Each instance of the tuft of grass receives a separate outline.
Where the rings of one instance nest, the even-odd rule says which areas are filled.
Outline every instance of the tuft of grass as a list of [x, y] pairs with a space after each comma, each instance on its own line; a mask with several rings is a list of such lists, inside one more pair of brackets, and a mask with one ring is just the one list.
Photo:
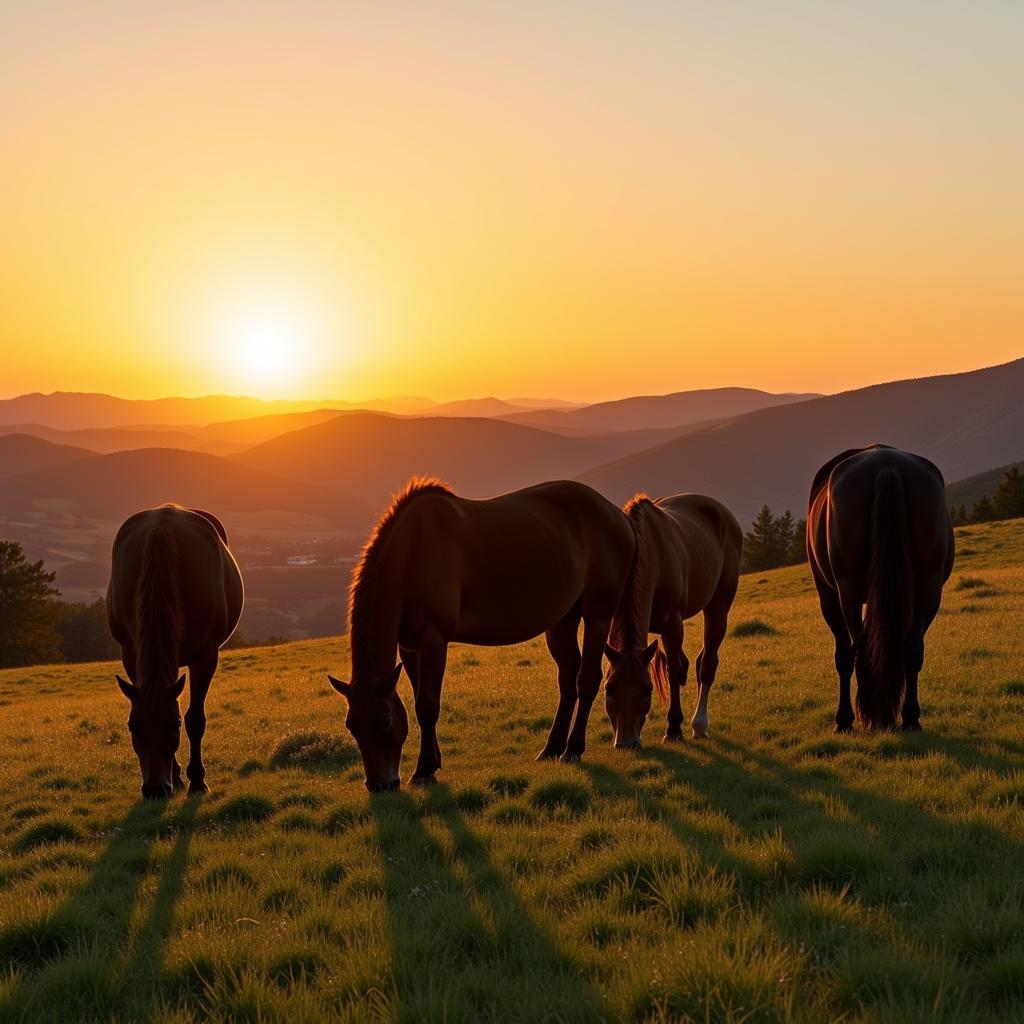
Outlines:
[[979, 588], [988, 586], [987, 581], [979, 577], [963, 576], [958, 579], [955, 590], [959, 591], [970, 590], [974, 590]]
[[235, 797], [229, 800], [218, 809], [216, 816], [218, 822], [229, 826], [261, 823], [272, 817], [275, 812], [275, 807], [272, 801], [259, 795], [252, 794]]
[[523, 794], [529, 787], [529, 780], [526, 776], [518, 775], [498, 775], [491, 778], [488, 783], [488, 788], [493, 792], [501, 796], [510, 797], [517, 797]]
[[754, 618], [742, 621], [736, 624], [731, 631], [732, 636], [738, 639], [761, 636], [777, 635], [777, 630], [767, 622], [761, 619]]
[[275, 769], [296, 768], [311, 772], [330, 772], [339, 771], [352, 766], [360, 761], [360, 755], [356, 747], [339, 736], [317, 731], [303, 731], [290, 734], [280, 739], [273, 748], [269, 761], [270, 767]]
[[590, 806], [591, 794], [589, 788], [581, 783], [570, 780], [558, 780], [540, 784], [531, 795], [531, 804], [536, 808], [550, 811], [565, 810], [578, 814], [585, 812]]
[[61, 843], [77, 843], [83, 841], [83, 835], [79, 829], [66, 821], [56, 820], [49, 820], [41, 823], [28, 830], [15, 840], [12, 846], [12, 852], [17, 854], [31, 851], [41, 847], [55, 845]]

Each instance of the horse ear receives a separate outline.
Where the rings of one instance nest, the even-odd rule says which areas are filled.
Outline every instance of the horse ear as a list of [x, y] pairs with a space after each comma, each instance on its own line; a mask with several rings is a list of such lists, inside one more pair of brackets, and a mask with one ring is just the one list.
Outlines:
[[396, 689], [401, 676], [403, 666], [399, 662], [395, 667], [388, 680], [388, 692], [392, 692]]
[[617, 663], [621, 656], [621, 652], [618, 651], [609, 644], [605, 644], [604, 648], [604, 652], [609, 662], [613, 665]]
[[644, 658], [646, 663], [649, 664], [655, 656], [659, 642], [655, 640], [644, 650]]
[[133, 701], [137, 692], [135, 686], [123, 678], [119, 675], [116, 675], [116, 679], [120, 689], [126, 698]]
[[174, 696], [175, 700], [179, 699], [185, 687], [186, 677], [184, 673], [178, 677], [178, 679], [175, 685], [174, 692]]
[[346, 698], [350, 695], [351, 684], [338, 679], [328, 674], [328, 679], [331, 686], [341, 695]]

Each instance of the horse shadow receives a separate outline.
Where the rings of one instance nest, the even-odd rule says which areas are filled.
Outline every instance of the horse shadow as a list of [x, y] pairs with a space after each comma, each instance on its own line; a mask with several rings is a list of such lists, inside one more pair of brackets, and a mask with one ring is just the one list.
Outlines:
[[[88, 879], [42, 920], [11, 929], [0, 937], [0, 955], [17, 972], [15, 983], [8, 987], [0, 1004], [0, 1019], [41, 1021], [38, 993], [46, 988], [48, 1006], [63, 1005], [52, 989], [60, 986], [61, 967], [72, 957], [84, 958], [91, 982], [64, 993], [83, 1016], [101, 1019], [121, 1014], [130, 1002], [132, 1018], [147, 1017], [159, 1007], [158, 980], [172, 926], [173, 910], [179, 896], [198, 809], [195, 800], [170, 813], [167, 804], [140, 800], [131, 808], [92, 865]], [[153, 874], [152, 853], [157, 840], [175, 835], [172, 851], [161, 867], [157, 891], [130, 950], [118, 955], [132, 936], [132, 926], [147, 876]]]
[[403, 793], [370, 797], [381, 855], [391, 943], [391, 969], [396, 1015], [418, 1020], [500, 1019], [509, 1007], [515, 1007], [518, 1016], [536, 1020], [593, 1022], [612, 1019], [612, 1015], [574, 962], [560, 949], [550, 931], [534, 919], [513, 886], [493, 860], [484, 842], [475, 834], [447, 785], [435, 782], [421, 802]]

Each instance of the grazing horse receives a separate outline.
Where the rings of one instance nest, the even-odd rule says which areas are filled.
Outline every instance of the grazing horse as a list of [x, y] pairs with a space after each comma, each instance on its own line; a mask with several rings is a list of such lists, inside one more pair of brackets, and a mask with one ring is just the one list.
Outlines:
[[117, 675], [117, 682], [131, 704], [128, 726], [142, 773], [143, 797], [166, 797], [183, 784], [176, 754], [180, 740], [181, 719], [178, 702], [185, 684], [185, 675], [177, 676], [180, 665], [188, 665], [190, 684], [189, 706], [184, 719], [191, 750], [188, 767], [189, 795], [208, 792], [200, 748], [206, 724], [204, 702], [218, 663], [219, 649], [236, 628], [243, 604], [243, 585], [237, 565], [227, 546], [226, 530], [211, 513], [170, 504], [131, 515], [120, 528], [113, 543], [111, 580], [105, 595], [110, 631], [120, 646], [128, 681]]
[[[639, 494], [623, 508], [636, 538], [636, 553], [605, 650], [610, 666], [605, 688], [606, 706], [615, 734], [615, 748], [639, 748], [641, 731], [652, 703], [651, 664], [662, 700], [670, 688], [666, 743], [682, 739], [680, 690], [686, 683], [689, 663], [683, 649], [684, 621], [704, 611], [704, 644], [695, 664], [699, 688], [697, 704], [691, 723], [694, 737], [705, 737], [708, 729], [707, 701], [718, 667], [718, 651], [726, 633], [728, 613], [737, 590], [743, 534], [733, 514], [715, 499], [697, 494], [685, 494], [653, 500]], [[648, 633], [660, 634], [663, 649], [659, 650], [657, 640], [647, 646]]]
[[951, 573], [954, 560], [954, 535], [946, 502], [943, 476], [936, 466], [923, 457], [881, 444], [847, 451], [830, 460], [816, 473], [811, 489], [807, 522], [807, 552], [823, 615], [835, 638], [835, 662], [840, 681], [836, 732], [849, 731], [854, 720], [850, 689], [851, 677], [857, 671], [857, 715], [866, 728], [894, 728], [902, 699], [902, 725], [907, 730], [919, 730], [918, 676], [924, 661], [924, 636], [939, 608], [943, 586]]
[[[485, 500], [462, 499], [436, 480], [414, 479], [398, 494], [371, 534], [350, 587], [349, 612], [353, 681], [328, 680], [348, 701], [347, 726], [359, 746], [370, 791], [398, 788], [401, 751], [408, 733], [408, 718], [396, 689], [403, 664], [411, 680], [422, 743], [412, 782], [431, 781], [442, 762], [436, 732], [448, 644], [513, 645], [544, 633], [558, 672], [559, 704], [541, 758], [578, 759], [584, 751], [588, 716], [600, 685], [602, 648], [633, 557], [634, 536], [621, 511], [591, 488], [571, 481], [549, 482]], [[584, 625], [582, 654], [577, 639], [581, 618]]]

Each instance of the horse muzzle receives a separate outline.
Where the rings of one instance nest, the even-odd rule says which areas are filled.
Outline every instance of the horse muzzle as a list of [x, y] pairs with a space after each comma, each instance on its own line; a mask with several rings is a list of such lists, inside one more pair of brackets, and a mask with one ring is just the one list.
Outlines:
[[632, 739], [634, 740], [624, 741], [616, 740], [614, 744], [615, 749], [620, 750], [626, 750], [635, 751], [641, 749], [641, 743], [639, 739]]
[[166, 799], [170, 798], [173, 792], [173, 787], [171, 783], [163, 781], [152, 783], [144, 783], [141, 790], [143, 798], [148, 799]]

